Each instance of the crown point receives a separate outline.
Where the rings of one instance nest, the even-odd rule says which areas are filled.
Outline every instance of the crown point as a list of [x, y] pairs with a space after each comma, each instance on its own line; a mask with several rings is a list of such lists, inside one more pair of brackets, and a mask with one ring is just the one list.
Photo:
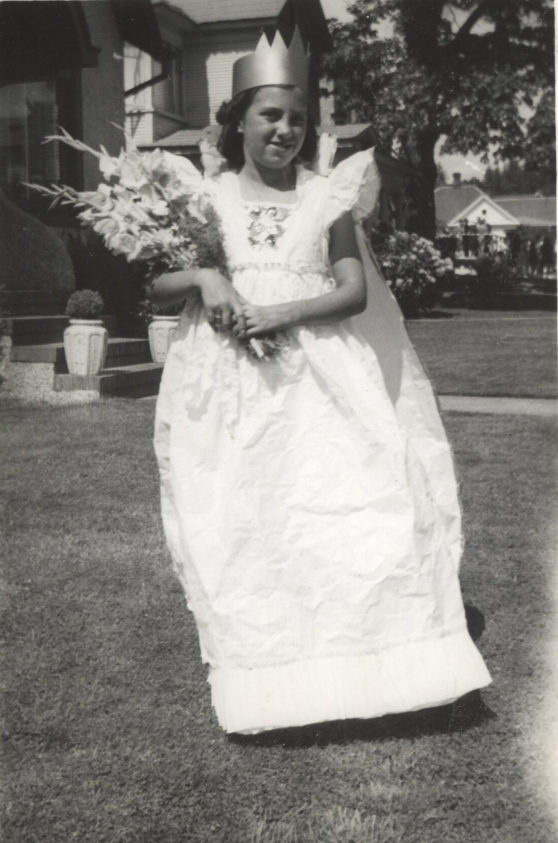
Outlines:
[[289, 45], [286, 41], [280, 31], [276, 29], [271, 44], [263, 32], [254, 52], [239, 59], [233, 64], [233, 96], [251, 88], [267, 85], [290, 85], [298, 87], [305, 92], [308, 90], [309, 63], [310, 57], [309, 52], [305, 49], [299, 28], [295, 26]]

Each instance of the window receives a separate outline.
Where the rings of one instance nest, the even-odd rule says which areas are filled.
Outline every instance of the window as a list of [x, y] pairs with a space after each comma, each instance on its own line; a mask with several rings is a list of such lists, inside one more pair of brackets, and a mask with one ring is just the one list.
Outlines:
[[62, 124], [71, 132], [75, 130], [72, 118], [75, 112], [70, 103], [75, 101], [72, 95], [73, 85], [68, 79], [24, 82], [0, 88], [0, 184], [10, 198], [25, 201], [29, 192], [21, 182], [32, 182], [47, 184], [65, 181], [76, 185], [75, 156], [68, 155], [57, 142], [43, 143], [46, 136], [58, 133], [58, 126]]
[[38, 181], [43, 182], [58, 181], [60, 174], [56, 144], [41, 144], [46, 135], [56, 133], [58, 118], [54, 81], [17, 84], [0, 89], [0, 177], [3, 185], [11, 189], [21, 181]]

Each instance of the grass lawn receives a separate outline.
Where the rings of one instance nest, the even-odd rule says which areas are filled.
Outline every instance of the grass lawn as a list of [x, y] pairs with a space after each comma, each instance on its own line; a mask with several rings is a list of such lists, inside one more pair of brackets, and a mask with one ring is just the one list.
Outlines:
[[4, 843], [319, 843], [550, 843], [555, 840], [548, 805], [547, 758], [552, 718], [546, 708], [551, 613], [552, 523], [555, 476], [549, 454], [555, 446], [555, 420], [532, 417], [448, 415], [447, 422], [461, 474], [467, 545], [462, 575], [463, 592], [479, 627], [485, 625], [479, 644], [495, 680], [482, 696], [492, 714], [469, 719], [469, 709], [458, 709], [450, 719], [420, 714], [299, 731], [258, 739], [226, 738], [212, 714], [194, 626], [169, 566], [159, 524], [156, 469], [151, 450], [153, 403], [114, 400], [85, 406], [58, 408], [4, 407], [4, 641]]
[[513, 396], [548, 398], [557, 396], [556, 363], [556, 314], [548, 312], [518, 311], [456, 311], [446, 311], [446, 318], [409, 320], [407, 324], [409, 334], [439, 394]]

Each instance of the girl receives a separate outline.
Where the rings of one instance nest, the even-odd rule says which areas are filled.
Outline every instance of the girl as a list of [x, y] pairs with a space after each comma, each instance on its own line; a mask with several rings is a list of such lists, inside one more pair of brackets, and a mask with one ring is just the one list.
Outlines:
[[[312, 173], [299, 163], [315, 154], [315, 132], [307, 113], [307, 60], [296, 34], [288, 51], [278, 34], [271, 46], [263, 36], [257, 51], [235, 65], [232, 103], [224, 110], [220, 147], [231, 168], [205, 183], [205, 189], [221, 220], [231, 282], [216, 270], [188, 270], [164, 274], [153, 284], [152, 298], [169, 303], [196, 289], [200, 296], [187, 305], [166, 363], [157, 408], [155, 444], [161, 472], [163, 517], [170, 550], [197, 624], [217, 716], [225, 731], [247, 733], [345, 718], [364, 718], [444, 704], [491, 681], [482, 659], [468, 635], [457, 576], [461, 552], [460, 515], [451, 456], [432, 391], [404, 331], [400, 314], [352, 220], [371, 211], [380, 187], [371, 151], [358, 153], [338, 166], [327, 178]], [[259, 337], [278, 332], [282, 343], [279, 354], [257, 361], [238, 339]]]

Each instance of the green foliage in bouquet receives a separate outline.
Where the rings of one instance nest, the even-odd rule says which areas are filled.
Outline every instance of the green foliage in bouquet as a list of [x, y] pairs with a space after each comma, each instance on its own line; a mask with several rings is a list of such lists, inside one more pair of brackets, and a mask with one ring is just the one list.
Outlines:
[[104, 303], [102, 297], [98, 292], [88, 289], [77, 290], [70, 295], [68, 299], [65, 312], [70, 318], [81, 319], [98, 319], [104, 313]]
[[450, 258], [444, 258], [431, 241], [414, 234], [398, 231], [387, 234], [381, 234], [374, 239], [374, 248], [386, 279], [401, 308], [404, 315], [408, 317], [415, 316], [428, 311], [436, 302], [440, 296], [442, 280], [453, 272], [453, 264]]

